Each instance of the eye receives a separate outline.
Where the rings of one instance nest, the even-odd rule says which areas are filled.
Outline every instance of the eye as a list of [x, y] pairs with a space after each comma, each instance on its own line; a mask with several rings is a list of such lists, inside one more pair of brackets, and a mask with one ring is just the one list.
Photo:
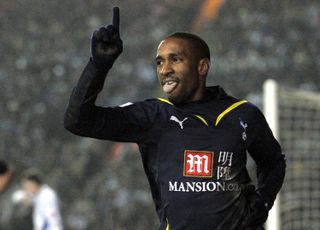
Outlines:
[[182, 59], [181, 58], [177, 56], [173, 56], [172, 59], [172, 60], [174, 63], [178, 63], [182, 61]]
[[159, 60], [161, 59], [157, 60], [156, 61], [156, 66], [161, 66], [163, 64], [163, 60]]

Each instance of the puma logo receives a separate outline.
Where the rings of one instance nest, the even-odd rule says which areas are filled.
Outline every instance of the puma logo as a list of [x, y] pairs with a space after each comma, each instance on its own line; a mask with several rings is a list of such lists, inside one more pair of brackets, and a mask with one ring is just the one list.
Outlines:
[[177, 122], [180, 126], [181, 129], [185, 128], [183, 126], [183, 122], [187, 120], [188, 118], [189, 117], [185, 117], [181, 122], [176, 116], [172, 116], [171, 115], [170, 120]]
[[242, 134], [242, 139], [245, 141], [247, 139], [246, 128], [248, 127], [247, 123], [244, 122], [240, 119], [242, 118], [239, 118], [240, 122], [240, 124], [244, 130]]

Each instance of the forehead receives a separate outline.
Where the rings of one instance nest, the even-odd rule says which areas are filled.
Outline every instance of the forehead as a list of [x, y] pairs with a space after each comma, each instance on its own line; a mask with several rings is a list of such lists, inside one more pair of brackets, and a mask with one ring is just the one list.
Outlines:
[[157, 57], [163, 57], [167, 56], [171, 54], [186, 55], [191, 55], [192, 53], [190, 45], [185, 39], [173, 38], [168, 38], [164, 40], [160, 42], [160, 43], [157, 50]]

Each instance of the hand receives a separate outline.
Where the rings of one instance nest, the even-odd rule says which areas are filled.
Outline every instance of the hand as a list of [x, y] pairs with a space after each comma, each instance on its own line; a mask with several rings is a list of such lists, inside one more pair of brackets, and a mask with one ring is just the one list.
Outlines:
[[113, 11], [113, 21], [112, 25], [108, 25], [107, 27], [102, 27], [98, 30], [94, 31], [91, 40], [91, 47], [92, 59], [95, 64], [100, 67], [110, 69], [114, 62], [123, 50], [123, 46], [119, 31], [120, 17], [119, 8], [114, 6]]
[[250, 211], [249, 215], [245, 218], [243, 225], [244, 225], [245, 229], [252, 230], [260, 229], [266, 221], [268, 216], [269, 208], [268, 203], [264, 201], [264, 200], [259, 192], [255, 192], [252, 199], [250, 203]]

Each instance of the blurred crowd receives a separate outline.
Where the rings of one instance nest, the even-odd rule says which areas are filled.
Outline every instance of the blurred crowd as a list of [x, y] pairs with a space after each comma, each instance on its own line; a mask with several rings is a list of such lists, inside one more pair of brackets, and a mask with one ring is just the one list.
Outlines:
[[[175, 31], [190, 31], [201, 6], [205, 1], [182, 0], [146, 1], [135, 0], [111, 1], [94, 0], [87, 1], [0, 0], [0, 88], [0, 159], [4, 159], [14, 167], [16, 178], [27, 168], [36, 167], [41, 171], [46, 182], [57, 191], [60, 198], [63, 222], [66, 229], [117, 229], [122, 230], [130, 229], [149, 230], [151, 226], [157, 226], [157, 221], [138, 151], [135, 145], [106, 142], [76, 137], [63, 130], [63, 113], [71, 91], [90, 55], [90, 36], [93, 31], [111, 20], [112, 6], [119, 5], [121, 12], [121, 34], [124, 44], [124, 51], [107, 78], [106, 86], [99, 99], [100, 105], [116, 105], [135, 100], [161, 96], [156, 78], [154, 58], [157, 45], [165, 35]], [[208, 82], [213, 85], [220, 84], [229, 92], [236, 96], [244, 98], [260, 94], [264, 79], [273, 78], [283, 84], [312, 91], [320, 91], [320, 2], [315, 0], [302, 1], [296, 0], [288, 1], [241, 0], [237, 1], [224, 1], [216, 16], [202, 24], [195, 32], [201, 36], [209, 43], [212, 54], [212, 67]], [[30, 210], [19, 209], [10, 201], [13, 191], [19, 188], [18, 179], [13, 179], [8, 188], [0, 194], [0, 229], [26, 229], [30, 220]]]

